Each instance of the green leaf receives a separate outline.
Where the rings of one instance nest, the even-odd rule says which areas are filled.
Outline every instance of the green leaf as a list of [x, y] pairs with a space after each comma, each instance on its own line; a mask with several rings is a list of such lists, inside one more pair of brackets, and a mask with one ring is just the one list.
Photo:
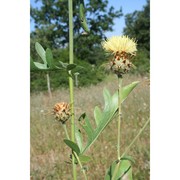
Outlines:
[[38, 62], [34, 62], [34, 64], [37, 68], [46, 70], [47, 68], [48, 70], [47, 65], [48, 64], [43, 64]]
[[105, 105], [104, 109], [108, 109], [110, 105], [111, 101], [111, 96], [109, 92], [105, 87], [103, 93], [105, 104]]
[[89, 28], [88, 27], [86, 19], [85, 14], [84, 4], [82, 3], [80, 3], [79, 10], [80, 21], [83, 29], [84, 29], [85, 32], [90, 32]]
[[83, 146], [83, 139], [82, 134], [80, 130], [80, 128], [79, 130], [77, 126], [75, 126], [75, 135], [76, 141], [79, 147], [80, 151], [81, 152], [82, 152]]
[[128, 160], [133, 163], [135, 163], [135, 160], [130, 156], [125, 155], [125, 156], [122, 157], [121, 160]]
[[87, 134], [88, 135], [88, 139], [91, 140], [93, 138], [94, 132], [94, 131], [88, 118], [84, 112], [80, 117], [82, 118], [79, 118], [80, 125], [81, 125]]
[[72, 73], [71, 72], [66, 70], [67, 76], [72, 78], [73, 79]]
[[[113, 118], [116, 113], [118, 106], [118, 98], [110, 95], [109, 91], [106, 89], [104, 89], [104, 95], [105, 107], [103, 111], [102, 112], [101, 119], [97, 120], [99, 124], [98, 125], [91, 135], [90, 134], [87, 130], [85, 130], [88, 135], [88, 140], [86, 145], [82, 152], [82, 154], [92, 145], [99, 136], [101, 133], [105, 128], [108, 124]], [[97, 112], [96, 113], [95, 112], [97, 118]], [[94, 110], [96, 111], [98, 110]]]
[[54, 66], [55, 68], [61, 70], [65, 72], [67, 70], [61, 67], [59, 67], [55, 65]]
[[91, 157], [83, 155], [79, 155], [79, 158], [82, 163], [86, 163], [92, 160]]
[[127, 98], [130, 93], [139, 83], [139, 81], [136, 81], [122, 88], [122, 102]]
[[97, 105], [94, 110], [94, 116], [97, 127], [99, 125], [100, 121], [102, 118], [102, 113], [99, 107]]
[[47, 63], [50, 68], [54, 68], [53, 63], [53, 57], [52, 52], [48, 47], [46, 50], [46, 59]]
[[107, 171], [105, 176], [105, 180], [111, 180], [113, 176], [115, 170], [116, 172], [116, 176], [114, 176], [114, 179], [117, 180], [122, 180], [126, 178], [124, 177], [128, 177], [125, 179], [132, 180], [132, 169], [130, 161], [126, 160], [122, 160], [121, 159], [120, 164], [116, 161], [114, 161]]
[[37, 42], [35, 44], [35, 48], [38, 54], [41, 58], [43, 60], [44, 64], [47, 64], [46, 59], [46, 53], [43, 47]]
[[67, 68], [68, 71], [73, 69], [78, 65], [74, 64], [69, 64], [68, 63]]
[[64, 63], [61, 61], [59, 61], [60, 64], [62, 68], [67, 69], [67, 67], [68, 63]]
[[80, 154], [80, 150], [77, 144], [70, 140], [66, 139], [64, 139], [64, 141], [66, 144], [68, 146], [74, 151], [77, 153], [78, 156]]
[[[87, 143], [83, 150], [82, 149], [82, 154], [93, 144], [102, 132], [110, 122], [115, 116], [117, 114], [118, 106], [118, 92], [115, 92], [113, 96], [111, 96], [111, 95], [107, 89], [104, 89], [103, 93], [105, 105], [104, 106], [102, 113], [98, 107], [95, 107], [94, 111], [94, 115], [95, 121], [97, 126], [95, 130], [92, 127], [89, 123], [90, 123], [89, 119], [86, 117], [84, 117], [84, 120], [80, 123], [83, 128], [88, 136]], [[136, 87], [139, 82], [137, 81], [136, 81], [122, 88], [122, 102], [125, 100], [132, 90]], [[83, 114], [84, 116], [86, 115], [84, 114]], [[82, 118], [82, 117], [83, 116], [79, 117]]]
[[79, 10], [80, 19], [83, 20], [84, 18], [84, 4], [82, 3], [80, 3]]

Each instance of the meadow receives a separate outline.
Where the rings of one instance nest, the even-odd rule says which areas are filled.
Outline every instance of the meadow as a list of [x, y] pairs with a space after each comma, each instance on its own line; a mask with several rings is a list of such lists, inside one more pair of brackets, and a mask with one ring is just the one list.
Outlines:
[[[60, 87], [58, 90], [52, 92], [52, 99], [49, 98], [47, 92], [31, 93], [31, 106], [30, 149], [31, 157], [30, 174], [32, 180], [72, 180], [72, 168], [69, 157], [71, 153], [69, 148], [64, 144], [63, 139], [65, 139], [65, 135], [62, 125], [56, 121], [51, 113], [55, 103], [64, 101], [65, 102], [69, 102], [69, 90]], [[122, 153], [133, 139], [150, 116], [150, 91], [148, 77], [135, 75], [126, 75], [123, 80], [123, 86], [139, 79], [140, 83], [133, 91], [122, 105], [122, 117], [121, 144]], [[113, 119], [87, 153], [93, 159], [87, 165], [87, 176], [89, 180], [95, 179], [96, 180], [103, 180], [106, 170], [117, 157], [116, 145], [117, 139], [116, 135], [117, 133], [117, 120]], [[112, 94], [117, 90], [117, 78], [111, 74], [102, 82], [96, 85], [92, 85], [88, 87], [75, 88], [75, 116], [77, 120], [80, 115], [85, 112], [93, 122], [93, 111], [95, 106], [98, 106], [103, 109], [104, 102], [102, 93], [105, 86]], [[134, 158], [135, 163], [132, 167], [133, 171], [133, 180], [150, 180], [150, 124], [145, 130], [140, 136], [130, 150], [128, 154]], [[78, 180], [84, 179], [83, 176], [78, 166]], [[69, 128], [70, 126], [70, 121], [66, 123]]]

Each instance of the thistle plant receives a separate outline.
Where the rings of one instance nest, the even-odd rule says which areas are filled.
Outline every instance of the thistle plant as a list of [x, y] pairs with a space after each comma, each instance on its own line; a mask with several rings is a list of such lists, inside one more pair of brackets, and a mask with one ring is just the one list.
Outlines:
[[[34, 69], [34, 68], [45, 71], [66, 71], [69, 84], [69, 90], [70, 102], [60, 102], [54, 105], [53, 110], [54, 118], [63, 126], [66, 136], [64, 142], [71, 150], [71, 157], [73, 179], [76, 180], [78, 176], [75, 166], [79, 165], [83, 173], [84, 179], [87, 179], [85, 164], [92, 160], [90, 156], [86, 154], [88, 149], [92, 146], [111, 121], [118, 117], [117, 124], [117, 157], [107, 171], [105, 176], [105, 180], [114, 180], [128, 178], [126, 179], [132, 180], [132, 165], [133, 159], [126, 154], [150, 121], [148, 120], [123, 153], [121, 151], [121, 143], [120, 145], [121, 136], [122, 104], [128, 96], [139, 83], [137, 80], [126, 86], [122, 87], [123, 75], [129, 72], [134, 66], [132, 62], [133, 57], [136, 55], [137, 47], [136, 41], [126, 36], [114, 36], [102, 42], [102, 46], [106, 52], [110, 54], [111, 58], [109, 63], [111, 71], [117, 76], [118, 80], [117, 90], [112, 96], [105, 87], [103, 92], [104, 100], [104, 108], [102, 109], [97, 106], [94, 109], [94, 119], [90, 120], [84, 112], [78, 119], [75, 115], [74, 106], [74, 79], [78, 72], [72, 73], [78, 65], [74, 64], [73, 56], [73, 17], [72, 0], [69, 0], [68, 6], [69, 10], [69, 63], [65, 63], [59, 60], [58, 65], [53, 63], [53, 56], [50, 49], [45, 49], [37, 42], [34, 47], [44, 63], [34, 62], [31, 58], [31, 68]], [[84, 3], [80, 0], [79, 11], [80, 22], [85, 33], [90, 33], [85, 16], [85, 10]], [[71, 135], [68, 134], [66, 123], [70, 122], [71, 126]], [[95, 121], [95, 127], [92, 126], [92, 121]], [[82, 137], [84, 133], [86, 137]]]
[[121, 108], [122, 88], [122, 80], [123, 74], [127, 73], [130, 69], [132, 66], [131, 60], [135, 54], [137, 50], [136, 45], [137, 45], [135, 41], [132, 39], [130, 39], [126, 36], [114, 36], [103, 42], [102, 45], [104, 49], [108, 52], [112, 54], [113, 57], [112, 58], [110, 62], [110, 67], [113, 72], [117, 75], [118, 79], [118, 117], [119, 117], [118, 121], [117, 144], [117, 158], [119, 162], [120, 160], [120, 135], [121, 119], [122, 115]]
[[110, 179], [114, 180], [117, 179], [121, 179], [125, 176], [125, 174], [128, 179], [132, 179], [132, 173], [130, 161], [128, 163], [129, 158], [124, 157], [127, 152], [132, 145], [144, 129], [148, 123], [149, 119], [147, 122], [141, 130], [128, 147], [125, 152], [121, 155], [121, 148], [120, 141], [121, 133], [121, 129], [122, 109], [121, 111], [123, 93], [122, 89], [122, 85], [123, 75], [129, 72], [132, 67], [134, 67], [132, 63], [132, 59], [136, 54], [137, 48], [137, 44], [135, 40], [131, 39], [127, 36], [114, 36], [102, 42], [102, 45], [106, 52], [110, 53], [112, 56], [112, 58], [110, 62], [110, 68], [112, 72], [116, 74], [118, 78], [118, 110], [117, 141], [117, 160], [112, 164], [110, 168], [107, 172], [105, 179]]

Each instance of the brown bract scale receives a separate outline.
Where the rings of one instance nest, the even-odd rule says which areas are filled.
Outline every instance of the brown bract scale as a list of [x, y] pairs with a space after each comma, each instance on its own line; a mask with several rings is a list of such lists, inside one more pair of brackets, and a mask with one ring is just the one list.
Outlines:
[[53, 112], [54, 116], [55, 114], [55, 119], [63, 123], [64, 123], [70, 118], [71, 114], [70, 109], [70, 105], [68, 103], [64, 102], [59, 102], [61, 103], [57, 103], [54, 105]]
[[131, 58], [131, 56], [125, 52], [121, 51], [123, 52], [120, 53], [117, 51], [114, 56], [110, 62], [110, 66], [112, 71], [117, 74], [123, 74], [129, 72], [130, 68], [131, 68], [132, 64], [129, 59]]

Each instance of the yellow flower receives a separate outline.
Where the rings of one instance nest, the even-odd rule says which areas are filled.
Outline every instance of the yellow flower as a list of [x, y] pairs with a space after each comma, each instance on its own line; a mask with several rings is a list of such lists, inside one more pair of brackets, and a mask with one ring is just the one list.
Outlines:
[[131, 39], [126, 36], [113, 36], [110, 38], [106, 40], [108, 41], [103, 41], [102, 44], [103, 47], [106, 51], [114, 53], [120, 52], [118, 53], [124, 52], [128, 54], [135, 55], [135, 53], [137, 50], [136, 45], [137, 47], [137, 44], [134, 39]]
[[113, 72], [119, 76], [122, 76], [122, 74], [129, 72], [130, 69], [133, 65], [130, 61], [131, 58], [136, 55], [137, 47], [136, 49], [137, 44], [134, 39], [131, 39], [126, 36], [114, 36], [102, 42], [102, 45], [105, 50], [113, 54], [113, 57], [110, 63], [110, 67]]

